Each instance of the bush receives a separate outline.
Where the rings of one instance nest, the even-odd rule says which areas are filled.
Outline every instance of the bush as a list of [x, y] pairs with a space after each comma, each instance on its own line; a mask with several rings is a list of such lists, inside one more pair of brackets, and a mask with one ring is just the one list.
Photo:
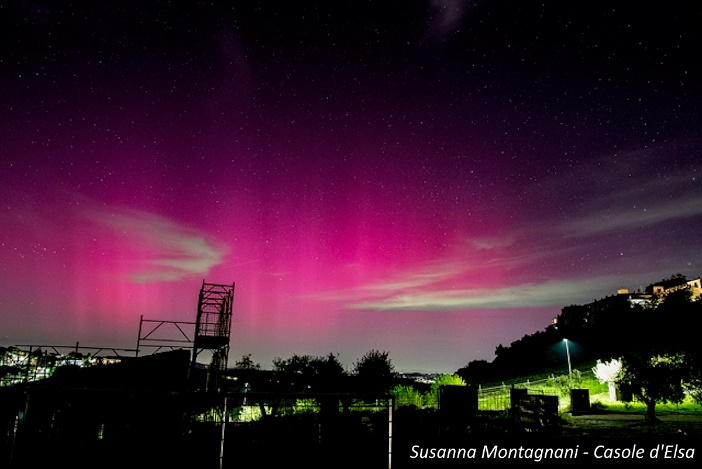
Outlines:
[[396, 385], [392, 391], [395, 401], [395, 406], [398, 407], [412, 406], [421, 409], [424, 405], [424, 395], [411, 386]]

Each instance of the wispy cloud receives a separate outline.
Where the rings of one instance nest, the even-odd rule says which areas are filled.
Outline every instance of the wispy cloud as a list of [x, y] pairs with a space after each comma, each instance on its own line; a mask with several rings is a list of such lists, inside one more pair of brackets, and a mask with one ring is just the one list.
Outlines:
[[466, 268], [450, 261], [438, 261], [424, 266], [416, 272], [407, 273], [396, 277], [385, 282], [364, 285], [361, 289], [370, 292], [378, 293], [400, 291], [404, 290], [429, 287], [445, 280], [450, 279], [461, 273]]
[[[484, 309], [543, 306], [571, 300], [575, 287], [567, 281], [551, 282], [542, 284], [530, 283], [511, 277], [512, 284], [502, 286], [466, 287], [484, 284], [482, 276], [489, 271], [503, 272], [509, 270], [518, 271], [525, 264], [541, 261], [558, 254], [538, 246], [524, 246], [515, 252], [515, 237], [508, 236], [503, 238], [472, 240], [466, 239], [452, 256], [433, 261], [401, 273], [397, 273], [386, 280], [365, 284], [351, 290], [321, 294], [314, 298], [321, 300], [334, 301], [344, 304], [347, 309], [354, 310], [395, 311], [442, 311], [462, 309]], [[601, 289], [607, 282], [593, 282], [589, 291], [581, 282], [577, 287], [581, 293]]]
[[[635, 288], [640, 285], [642, 272], [638, 269], [629, 272], [619, 271], [615, 278], [599, 270], [595, 276], [572, 266], [581, 258], [588, 255], [588, 243], [557, 243], [553, 237], [563, 237], [562, 227], [553, 224], [551, 232], [541, 227], [530, 231], [524, 230], [490, 240], [466, 238], [459, 248], [449, 256], [390, 276], [386, 279], [366, 284], [350, 290], [319, 295], [317, 299], [329, 300], [341, 303], [349, 310], [363, 310], [384, 312], [435, 311], [545, 307], [559, 308], [571, 304], [581, 304], [615, 292], [619, 288]], [[660, 272], [668, 273], [650, 264], [652, 282]], [[587, 216], [576, 221], [587, 227]], [[690, 204], [688, 213], [695, 212], [694, 204]]]
[[[675, 151], [665, 147], [643, 149], [603, 156], [586, 161], [574, 168], [567, 179], [576, 183], [584, 195], [581, 203], [573, 207], [569, 213], [570, 220], [560, 227], [568, 237], [584, 237], [647, 227], [666, 222], [688, 219], [702, 214], [702, 187], [697, 172], [698, 162], [697, 158], [676, 156]], [[548, 185], [559, 188], [558, 180], [554, 180]], [[686, 148], [686, 142], [681, 142], [680, 146]], [[607, 168], [606, 173], [601, 172], [603, 167]]]
[[486, 289], [442, 290], [394, 295], [384, 299], [358, 302], [348, 306], [352, 309], [386, 311], [445, 311], [461, 309], [489, 309], [561, 306], [580, 301], [588, 301], [601, 295], [602, 291], [606, 291], [612, 287], [610, 278], [593, 278], [582, 281], [551, 281], [540, 284], [523, 284], [506, 286], [502, 288]]
[[[646, 244], [652, 238], [652, 227], [661, 228], [666, 223], [696, 220], [702, 215], [702, 191], [696, 173], [696, 160], [687, 157], [673, 158], [666, 148], [651, 148], [587, 160], [545, 183], [556, 190], [548, 205], [539, 205], [535, 217], [506, 225], [501, 232], [477, 238], [466, 232], [450, 252], [435, 260], [390, 273], [386, 277], [352, 288], [316, 295], [317, 299], [337, 302], [349, 310], [388, 312], [419, 311], [437, 311], [539, 307], [559, 308], [571, 304], [582, 304], [615, 292], [619, 288], [635, 289], [677, 271], [670, 259], [623, 255]], [[582, 197], [565, 197], [571, 193], [573, 183], [582, 191]], [[542, 187], [534, 187], [534, 192], [541, 196]], [[557, 188], [564, 191], [561, 198]]]
[[638, 192], [639, 196], [638, 200], [625, 203], [629, 199], [628, 194], [611, 194], [606, 198], [601, 200], [600, 208], [582, 216], [566, 225], [565, 230], [572, 236], [586, 236], [648, 226], [668, 221], [681, 220], [702, 215], [702, 193], [678, 194], [663, 199], [657, 196], [657, 190], [658, 184], [643, 184]]
[[198, 275], [206, 275], [212, 267], [221, 263], [228, 248], [212, 241], [199, 232], [168, 219], [148, 212], [129, 210], [114, 212], [98, 211], [92, 210], [90, 218], [127, 242], [144, 255], [136, 261], [138, 267], [130, 274], [130, 280], [136, 283], [170, 282]]

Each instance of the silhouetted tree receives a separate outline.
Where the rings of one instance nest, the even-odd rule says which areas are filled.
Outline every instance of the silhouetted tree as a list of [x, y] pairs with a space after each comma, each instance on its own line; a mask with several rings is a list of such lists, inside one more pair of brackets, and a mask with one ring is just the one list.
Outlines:
[[494, 372], [492, 364], [485, 360], [481, 359], [482, 360], [474, 360], [470, 362], [464, 367], [457, 370], [456, 374], [464, 379], [465, 382], [478, 384], [487, 382], [493, 379], [494, 375]]
[[353, 372], [357, 379], [360, 389], [365, 392], [374, 393], [387, 393], [392, 389], [395, 376], [395, 370], [387, 352], [381, 352], [373, 349], [368, 352], [360, 359], [354, 363]]
[[261, 371], [261, 365], [253, 361], [251, 354], [243, 355], [240, 359], [236, 361], [231, 371], [231, 375], [235, 377], [239, 391], [263, 391], [261, 388], [265, 386], [265, 375], [268, 373]]
[[322, 392], [326, 393], [347, 391], [348, 383], [348, 374], [339, 360], [337, 355], [330, 353], [323, 357], [314, 357], [310, 364], [313, 370], [312, 389], [316, 392]]
[[251, 354], [243, 355], [240, 359], [235, 362], [234, 369], [241, 370], [260, 370], [260, 364], [253, 361]]
[[529, 373], [547, 371], [559, 366], [563, 361], [561, 356], [554, 348], [554, 344], [561, 342], [562, 338], [560, 332], [549, 326], [545, 330], [529, 335], [525, 335], [520, 339], [511, 343], [509, 347], [499, 345], [495, 352], [496, 357], [493, 361], [493, 367], [496, 377], [508, 376], [518, 372], [524, 372]]
[[[323, 418], [336, 415], [339, 411], [339, 397], [335, 394], [347, 391], [349, 387], [348, 378], [348, 374], [339, 360], [337, 355], [330, 353], [323, 357], [314, 357], [311, 361], [310, 365], [313, 369], [313, 373], [311, 385], [311, 390], [317, 393], [323, 393], [316, 398], [320, 406], [320, 412]], [[344, 402], [344, 408], [348, 408], [348, 403]]]
[[286, 360], [278, 357], [274, 358], [273, 363], [274, 380], [279, 390], [289, 392], [302, 392], [311, 389], [315, 373], [313, 365], [313, 357], [308, 355], [294, 355]]

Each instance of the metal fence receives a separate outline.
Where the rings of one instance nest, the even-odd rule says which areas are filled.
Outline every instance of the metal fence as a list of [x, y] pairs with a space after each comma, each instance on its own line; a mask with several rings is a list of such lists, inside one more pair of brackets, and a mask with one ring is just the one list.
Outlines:
[[496, 386], [487, 388], [479, 388], [478, 393], [478, 410], [483, 411], [505, 411], [509, 410], [511, 406], [510, 389], [514, 388], [527, 390], [531, 394], [544, 394], [544, 388], [549, 379], [543, 379], [541, 380], [529, 381], [507, 385]]
[[393, 399], [384, 396], [330, 395], [181, 393], [129, 390], [2, 388], [0, 399], [0, 467], [20, 468], [31, 467], [55, 467], [65, 464], [74, 467], [95, 467], [106, 461], [130, 466], [221, 468], [259, 465], [274, 467], [328, 467], [336, 465], [340, 454], [353, 466], [384, 469], [391, 465]]

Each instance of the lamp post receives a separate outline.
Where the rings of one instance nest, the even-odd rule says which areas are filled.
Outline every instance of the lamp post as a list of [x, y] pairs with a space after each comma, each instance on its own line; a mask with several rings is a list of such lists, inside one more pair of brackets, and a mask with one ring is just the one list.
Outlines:
[[563, 340], [565, 343], [567, 358], [569, 374], [569, 378], [572, 374], [571, 360], [570, 356], [568, 340], [569, 339], [565, 338]]

